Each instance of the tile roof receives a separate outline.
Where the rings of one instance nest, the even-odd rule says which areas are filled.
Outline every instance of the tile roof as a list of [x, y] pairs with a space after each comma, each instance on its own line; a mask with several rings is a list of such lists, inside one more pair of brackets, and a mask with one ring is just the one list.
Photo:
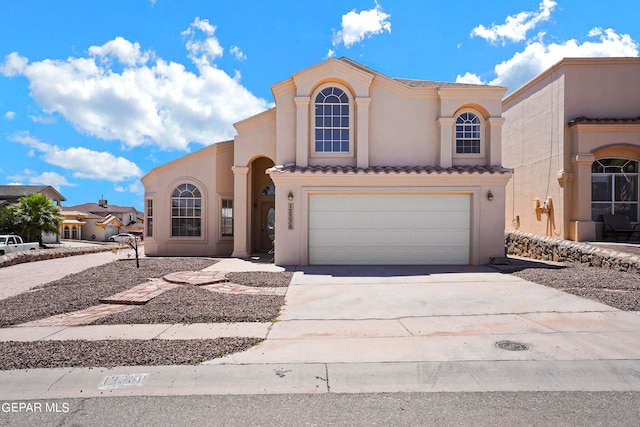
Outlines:
[[640, 116], [636, 117], [626, 118], [591, 118], [583, 116], [579, 116], [569, 121], [567, 125], [572, 126], [581, 123], [604, 124], [629, 124], [640, 123]]
[[487, 85], [478, 84], [462, 83], [446, 82], [442, 82], [426, 80], [418, 80], [402, 78], [392, 78], [396, 81], [410, 87], [432, 87], [441, 88], [445, 87], [449, 88], [454, 87], [468, 87], [486, 87]]
[[[459, 87], [485, 87], [489, 85], [463, 83], [443, 82], [424, 80], [401, 78], [390, 78], [393, 80], [410, 87], [432, 87], [441, 88], [448, 87], [446, 88]], [[379, 75], [383, 75], [383, 74], [366, 66], [365, 66], [346, 57], [341, 57], [339, 60], [367, 72]]]
[[476, 173], [481, 174], [487, 173], [492, 174], [496, 173], [500, 174], [511, 173], [512, 169], [505, 168], [501, 166], [462, 165], [445, 168], [438, 166], [375, 166], [364, 168], [349, 166], [313, 166], [299, 167], [295, 165], [289, 165], [287, 166], [276, 166], [268, 170], [269, 172], [290, 173], [320, 173], [325, 174], [329, 173], [338, 174], [472, 174]]
[[127, 213], [131, 211], [138, 211], [133, 207], [128, 206], [108, 205], [105, 207], [101, 206], [96, 203], [86, 203], [84, 204], [75, 205], [73, 206], [63, 207], [63, 210], [74, 210], [83, 212], [87, 212], [99, 214], [119, 213]]

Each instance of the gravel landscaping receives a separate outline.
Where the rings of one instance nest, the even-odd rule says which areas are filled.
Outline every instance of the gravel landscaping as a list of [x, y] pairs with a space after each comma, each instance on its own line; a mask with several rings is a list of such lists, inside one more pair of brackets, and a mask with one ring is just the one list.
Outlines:
[[253, 338], [220, 338], [212, 340], [113, 340], [91, 341], [83, 340], [61, 341], [11, 342], [0, 342], [0, 370], [20, 369], [72, 367], [94, 367], [174, 365], [196, 364], [231, 353], [248, 349], [262, 340]]
[[511, 265], [499, 269], [529, 281], [557, 289], [578, 296], [596, 301], [626, 311], [640, 311], [640, 274], [607, 269], [580, 264], [567, 264], [563, 266], [556, 266], [537, 262], [511, 259]]
[[[37, 368], [114, 366], [195, 364], [246, 349], [260, 342], [261, 338], [240, 338], [234, 337], [209, 340], [139, 340], [0, 342], [0, 370]], [[121, 260], [84, 270], [18, 295], [0, 301], [0, 326], [5, 327], [83, 309], [100, 304], [99, 300], [131, 288], [152, 278], [161, 278], [169, 273], [181, 271], [198, 271], [217, 263], [213, 258], [140, 258], [140, 269], [136, 268], [134, 260]], [[146, 304], [129, 311], [101, 318], [96, 324], [206, 323], [229, 322], [266, 322], [276, 318], [284, 301], [283, 296], [241, 295], [216, 293], [190, 285], [184, 285], [167, 291]], [[243, 272], [229, 274], [230, 281], [247, 286], [272, 287], [287, 287], [294, 273]]]

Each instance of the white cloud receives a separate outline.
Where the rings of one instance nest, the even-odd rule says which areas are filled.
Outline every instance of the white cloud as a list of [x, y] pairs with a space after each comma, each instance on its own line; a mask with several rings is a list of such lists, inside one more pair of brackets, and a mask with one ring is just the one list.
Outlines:
[[142, 176], [142, 171], [136, 164], [122, 157], [117, 157], [107, 152], [100, 152], [81, 147], [62, 148], [42, 142], [30, 136], [28, 132], [24, 132], [11, 138], [15, 141], [28, 146], [42, 153], [44, 159], [47, 163], [73, 171], [73, 176], [77, 178], [99, 179], [117, 182]]
[[7, 111], [5, 114], [5, 119], [9, 120], [13, 120], [11, 119], [15, 118], [16, 113], [12, 111]]
[[144, 187], [141, 182], [138, 180], [129, 185], [128, 190], [130, 192], [135, 194], [144, 195]]
[[469, 72], [467, 72], [462, 76], [458, 75], [456, 79], [457, 84], [458, 83], [479, 84], [483, 84], [483, 83], [479, 76]]
[[33, 171], [29, 169], [24, 169], [22, 174], [15, 175], [7, 177], [9, 180], [15, 181], [7, 185], [22, 185], [26, 182], [31, 185], [49, 185], [55, 188], [59, 191], [61, 186], [74, 186], [74, 184], [69, 183], [65, 177], [55, 172], [44, 172], [41, 174], [37, 174]]
[[[236, 134], [232, 124], [269, 108], [268, 102], [250, 93], [239, 81], [240, 75], [231, 76], [215, 66], [213, 60], [223, 54], [223, 50], [214, 34], [216, 28], [207, 21], [197, 18], [184, 33], [189, 56], [197, 67], [198, 73], [188, 71], [183, 64], [164, 61], [151, 52], [142, 52], [139, 45], [119, 37], [101, 46], [89, 47], [89, 57], [60, 60], [47, 59], [31, 63], [17, 53], [10, 54], [0, 66], [0, 73], [7, 76], [24, 75], [29, 81], [31, 95], [47, 114], [59, 113], [80, 131], [105, 140], [120, 140], [131, 147], [155, 143], [163, 149], [187, 150], [190, 143], [210, 144], [231, 138]], [[111, 60], [121, 65], [122, 71], [115, 71]]]
[[507, 41], [518, 42], [526, 40], [528, 31], [532, 30], [538, 24], [549, 19], [553, 10], [557, 4], [555, 0], [542, 0], [539, 6], [539, 10], [532, 12], [521, 12], [507, 17], [504, 24], [492, 24], [489, 28], [481, 24], [472, 30], [471, 36], [477, 36], [493, 43], [500, 41], [504, 44]]
[[30, 115], [31, 120], [35, 123], [46, 124], [52, 124], [56, 122], [56, 118], [53, 116], [36, 116]]
[[347, 49], [353, 45], [361, 41], [374, 35], [380, 34], [385, 31], [391, 34], [391, 23], [390, 21], [391, 15], [384, 12], [381, 6], [376, 2], [373, 9], [356, 12], [355, 9], [342, 16], [341, 25], [342, 29], [334, 33], [333, 38], [333, 45], [336, 46], [342, 42]]
[[336, 55], [336, 51], [332, 49], [329, 49], [327, 55], [326, 54], [326, 59], [335, 57]]
[[[189, 27], [189, 28], [181, 33], [184, 37], [188, 39], [186, 43], [186, 47], [189, 52], [189, 56], [199, 68], [210, 66], [212, 61], [219, 57], [223, 56], [224, 50], [217, 39], [214, 34], [217, 27], [210, 24], [206, 19], [202, 20], [198, 16]], [[208, 37], [202, 40], [197, 38], [199, 31], [203, 33]]]
[[121, 64], [131, 66], [138, 64], [143, 64], [147, 62], [152, 55], [150, 52], [141, 52], [139, 43], [132, 43], [122, 37], [117, 37], [113, 40], [108, 42], [101, 46], [91, 46], [88, 51], [91, 56], [98, 57], [105, 62], [108, 62], [111, 57], [116, 58]]
[[[639, 53], [639, 45], [627, 34], [618, 34], [612, 29], [603, 30], [599, 28], [594, 28], [589, 32], [588, 36], [599, 40], [580, 43], [574, 39], [559, 43], [545, 43], [542, 37], [528, 44], [523, 51], [517, 53], [511, 58], [495, 66], [494, 70], [496, 77], [487, 83], [494, 85], [508, 86], [510, 92], [518, 88], [539, 74], [564, 58], [573, 57], [637, 57]], [[464, 76], [458, 76], [456, 82], [482, 82], [482, 78], [468, 71]]]
[[229, 52], [238, 60], [242, 61], [247, 59], [247, 56], [241, 51], [239, 47], [235, 46], [232, 46]]
[[5, 62], [2, 64], [0, 64], [0, 72], [6, 76], [14, 76], [18, 75], [23, 74], [27, 66], [28, 60], [27, 58], [20, 56], [18, 53], [14, 52], [5, 57]]

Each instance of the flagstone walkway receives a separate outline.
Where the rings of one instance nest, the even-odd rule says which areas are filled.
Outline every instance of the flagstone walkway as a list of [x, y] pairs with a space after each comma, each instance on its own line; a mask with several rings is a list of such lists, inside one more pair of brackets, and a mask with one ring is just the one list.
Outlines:
[[19, 327], [70, 326], [88, 325], [101, 318], [109, 315], [134, 309], [136, 306], [143, 305], [165, 292], [183, 285], [195, 285], [212, 292], [252, 295], [272, 295], [283, 296], [287, 292], [287, 287], [255, 287], [236, 284], [229, 282], [225, 272], [213, 271], [200, 271], [198, 272], [178, 272], [169, 274], [160, 279], [151, 279], [147, 282], [137, 285], [130, 289], [100, 300], [101, 304], [74, 312], [66, 313], [17, 325]]

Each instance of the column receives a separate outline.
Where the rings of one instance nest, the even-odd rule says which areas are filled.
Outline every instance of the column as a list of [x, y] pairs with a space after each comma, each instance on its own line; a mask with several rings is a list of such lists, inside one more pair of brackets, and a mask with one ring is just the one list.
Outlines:
[[595, 156], [590, 153], [579, 153], [571, 160], [575, 175], [575, 179], [573, 183], [573, 197], [572, 201], [575, 224], [574, 236], [576, 241], [582, 241], [595, 240], [596, 236], [595, 224], [592, 220], [591, 215], [591, 193], [592, 189], [591, 176], [591, 171], [592, 165], [595, 160]]
[[452, 167], [453, 151], [453, 128], [456, 120], [452, 117], [442, 117], [437, 120], [437, 124], [440, 129], [440, 161], [439, 166], [445, 168]]
[[371, 97], [358, 97], [355, 102], [356, 110], [357, 125], [354, 137], [354, 141], [356, 152], [356, 161], [357, 167], [364, 168], [369, 167], [369, 109], [371, 101]]
[[244, 258], [248, 257], [248, 248], [249, 244], [248, 240], [250, 224], [248, 222], [248, 208], [250, 204], [248, 189], [248, 176], [249, 168], [245, 166], [232, 166], [234, 177], [234, 249], [232, 255], [233, 257]]
[[488, 165], [501, 165], [501, 145], [502, 127], [504, 123], [505, 119], [501, 117], [490, 117], [488, 120], [488, 141], [485, 147], [488, 151], [487, 155]]
[[295, 97], [294, 102], [296, 106], [296, 165], [300, 167], [306, 167], [308, 164], [309, 142], [309, 135], [310, 131], [309, 122], [309, 116], [310, 114], [309, 109], [310, 99], [307, 97]]

